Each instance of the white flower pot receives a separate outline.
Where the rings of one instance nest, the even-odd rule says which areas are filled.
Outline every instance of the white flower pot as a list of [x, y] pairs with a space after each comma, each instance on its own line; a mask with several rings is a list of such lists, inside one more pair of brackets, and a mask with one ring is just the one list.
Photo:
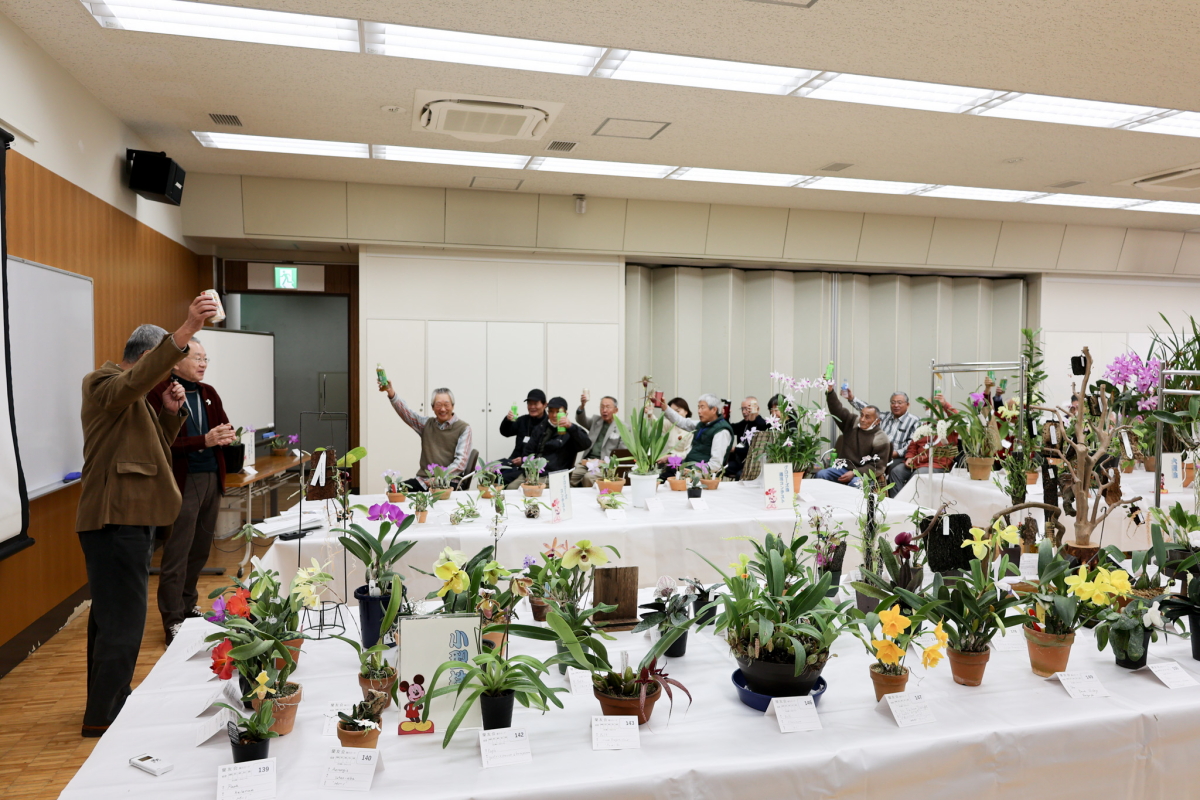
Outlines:
[[629, 477], [632, 497], [631, 502], [634, 507], [645, 508], [645, 501], [655, 496], [657, 490], [658, 474], [644, 475], [630, 473]]

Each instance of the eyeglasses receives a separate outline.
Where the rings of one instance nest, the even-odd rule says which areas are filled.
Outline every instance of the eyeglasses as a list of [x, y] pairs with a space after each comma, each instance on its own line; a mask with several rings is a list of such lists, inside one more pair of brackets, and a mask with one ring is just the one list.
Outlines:
[[192, 361], [196, 363], [203, 364], [209, 364], [211, 360], [207, 357], [193, 356], [188, 356], [186, 360]]

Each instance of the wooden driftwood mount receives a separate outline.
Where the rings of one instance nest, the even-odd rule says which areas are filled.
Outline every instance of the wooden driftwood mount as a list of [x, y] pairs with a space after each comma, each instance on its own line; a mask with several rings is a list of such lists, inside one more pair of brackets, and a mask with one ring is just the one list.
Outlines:
[[593, 604], [598, 605], [603, 604], [616, 605], [617, 609], [612, 612], [595, 614], [593, 618], [599, 626], [609, 630], [622, 630], [631, 628], [639, 621], [638, 608], [639, 570], [636, 566], [619, 567], [596, 567], [593, 588]]

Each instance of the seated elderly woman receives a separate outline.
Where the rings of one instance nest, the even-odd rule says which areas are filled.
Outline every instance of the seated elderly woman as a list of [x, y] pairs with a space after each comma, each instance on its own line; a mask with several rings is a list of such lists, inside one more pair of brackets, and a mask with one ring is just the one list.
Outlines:
[[416, 477], [404, 482], [410, 488], [419, 492], [428, 488], [425, 479], [429, 477], [427, 466], [431, 464], [446, 466], [453, 475], [460, 475], [465, 468], [472, 448], [472, 431], [470, 425], [458, 418], [454, 412], [455, 402], [453, 393], [447, 388], [437, 388], [431, 394], [430, 403], [435, 416], [423, 416], [413, 411], [397, 394], [390, 381], [379, 386], [380, 391], [385, 391], [399, 417], [421, 437], [420, 462]]
[[[715, 468], [724, 465], [733, 441], [733, 429], [729, 422], [722, 417], [720, 400], [715, 394], [704, 394], [698, 399], [697, 414], [699, 421], [684, 417], [668, 405], [663, 414], [676, 428], [693, 433], [692, 445], [681, 461], [685, 464], [704, 462]], [[660, 474], [660, 481], [675, 476], [675, 467], [668, 466]]]

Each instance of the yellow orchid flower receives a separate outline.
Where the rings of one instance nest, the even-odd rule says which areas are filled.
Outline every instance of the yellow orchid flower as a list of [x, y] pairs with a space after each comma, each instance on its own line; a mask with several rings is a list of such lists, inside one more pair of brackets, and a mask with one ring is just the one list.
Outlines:
[[988, 554], [991, 543], [991, 538], [985, 538], [985, 531], [979, 528], [972, 527], [969, 532], [973, 538], [969, 540], [965, 540], [961, 543], [961, 547], [971, 547], [975, 558], [981, 560]]
[[276, 690], [267, 685], [271, 679], [265, 671], [261, 671], [255, 680], [257, 684], [251, 689], [251, 693], [257, 696], [260, 700], [265, 699], [267, 694], [275, 694]]
[[590, 540], [578, 540], [575, 545], [567, 550], [562, 559], [562, 567], [569, 569], [577, 566], [584, 571], [608, 563], [609, 559], [600, 547], [593, 547]]
[[437, 592], [437, 597], [444, 597], [447, 592], [461, 593], [469, 586], [470, 582], [469, 576], [465, 571], [456, 568], [454, 572], [447, 577], [444, 584]]
[[902, 615], [898, 604], [890, 609], [880, 612], [879, 616], [883, 635], [892, 638], [899, 636], [910, 624], [910, 620]]
[[533, 579], [526, 576], [513, 578], [510, 583], [510, 587], [516, 596], [521, 597], [526, 597], [530, 595], [533, 584]]
[[500, 579], [509, 576], [511, 573], [496, 561], [494, 560], [485, 565], [483, 573], [483, 580], [489, 584], [496, 585]]
[[1080, 566], [1078, 573], [1074, 575], [1069, 575], [1064, 579], [1069, 591], [1075, 591], [1077, 586], [1087, 581], [1087, 576], [1088, 572], [1086, 566]]
[[465, 553], [446, 547], [439, 556], [434, 565], [434, 572], [435, 576], [444, 581], [448, 581], [461, 567], [467, 560]]
[[736, 572], [737, 575], [742, 578], [749, 578], [749, 567], [750, 557], [746, 554], [740, 554], [738, 561], [729, 563], [729, 567]]
[[1014, 545], [1019, 543], [1019, 536], [1017, 526], [1011, 525], [1002, 528], [1000, 519], [994, 523], [993, 529], [998, 537], [1007, 544]]
[[883, 640], [873, 640], [872, 643], [876, 650], [875, 654], [877, 659], [884, 664], [893, 665], [899, 664], [904, 655], [904, 651], [899, 648], [894, 642], [885, 639]]
[[940, 645], [925, 648], [922, 653], [922, 665], [927, 669], [935, 668], [944, 656]]
[[935, 627], [933, 632], [939, 647], [946, 646], [948, 643], [948, 634], [944, 631], [943, 626], [940, 620]]
[[1114, 570], [1110, 576], [1110, 583], [1114, 592], [1122, 596], [1127, 596], [1132, 590], [1132, 586], [1129, 579], [1129, 575], [1123, 570]]

